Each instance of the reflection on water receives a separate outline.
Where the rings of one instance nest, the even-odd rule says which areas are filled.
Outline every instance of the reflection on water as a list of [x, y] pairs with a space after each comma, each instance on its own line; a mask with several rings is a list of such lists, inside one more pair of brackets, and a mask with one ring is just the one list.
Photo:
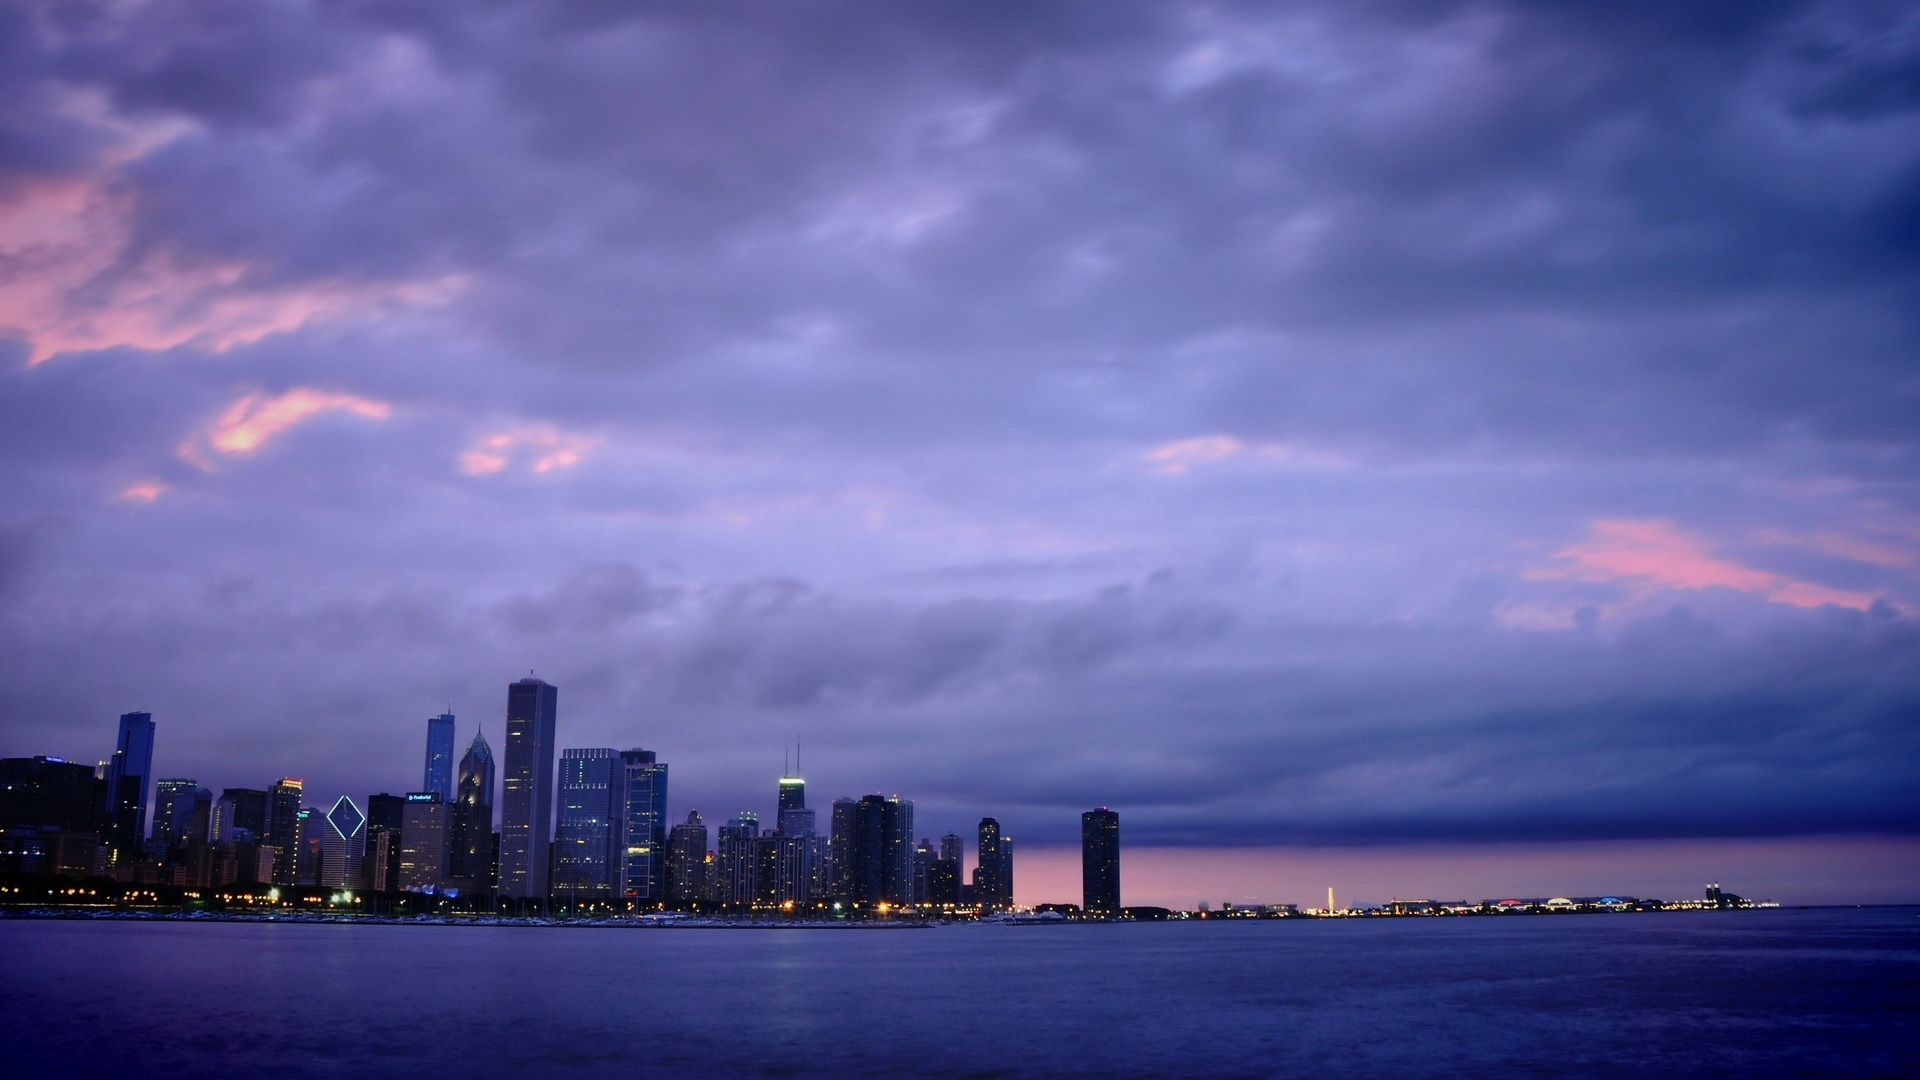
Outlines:
[[0, 921], [0, 1057], [7, 1076], [814, 1077], [1215, 1077], [1608, 1076], [1920, 1076], [1920, 910], [1886, 908], [1587, 917], [946, 928], [904, 932], [549, 929]]

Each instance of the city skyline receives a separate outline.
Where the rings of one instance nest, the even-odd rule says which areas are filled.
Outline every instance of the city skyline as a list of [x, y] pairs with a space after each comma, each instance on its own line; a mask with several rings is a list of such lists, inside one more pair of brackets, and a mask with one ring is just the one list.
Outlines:
[[497, 5], [80, 3], [0, 10], [0, 444], [0, 754], [101, 760], [100, 720], [143, 709], [169, 725], [152, 775], [200, 779], [223, 823], [283, 776], [304, 780], [320, 840], [333, 798], [423, 789], [422, 719], [484, 714], [511, 860], [538, 878], [516, 740], [494, 715], [501, 672], [568, 688], [562, 747], [654, 749], [712, 830], [755, 805], [784, 746], [804, 742], [819, 794], [901, 793], [937, 836], [998, 817], [1028, 855], [1072, 849], [1088, 806], [1122, 807], [1128, 843], [1216, 882], [1290, 862], [1414, 869], [1524, 850], [1565, 876], [1607, 851], [1754, 863], [1761, 893], [1892, 900], [1919, 894], [1920, 783], [1920, 225], [1914, 5], [1882, 0], [1615, 6], [1509, 0], [908, 4], [853, 0], [790, 9], [509, 0]]

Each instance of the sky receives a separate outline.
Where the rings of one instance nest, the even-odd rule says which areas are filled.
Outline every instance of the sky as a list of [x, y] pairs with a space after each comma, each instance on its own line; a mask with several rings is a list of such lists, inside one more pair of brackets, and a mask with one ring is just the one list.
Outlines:
[[997, 817], [1033, 860], [1021, 900], [1075, 899], [1068, 866], [1082, 809], [1120, 811], [1129, 901], [1308, 900], [1344, 873], [1372, 900], [1442, 887], [1472, 897], [1611, 874], [1604, 892], [1725, 886], [1801, 902], [1920, 901], [1920, 13], [1901, 2], [782, 3], [17, 0], [0, 4], [0, 754], [105, 758], [121, 711], [154, 713], [157, 773], [250, 788], [299, 775], [317, 800], [418, 788], [427, 717], [445, 708], [501, 746], [506, 683], [532, 672], [558, 686], [561, 747], [647, 746], [672, 765], [671, 813], [769, 812], [787, 748], [799, 741], [812, 804], [881, 790], [913, 799], [926, 836]]

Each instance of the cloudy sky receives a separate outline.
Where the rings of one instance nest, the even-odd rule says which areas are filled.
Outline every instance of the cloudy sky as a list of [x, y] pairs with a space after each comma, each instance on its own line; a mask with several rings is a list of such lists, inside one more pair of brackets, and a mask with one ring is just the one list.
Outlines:
[[[158, 773], [236, 787], [302, 775], [318, 797], [418, 787], [425, 717], [446, 705], [499, 746], [506, 684], [531, 669], [560, 687], [561, 746], [649, 746], [673, 765], [672, 812], [768, 811], [785, 744], [800, 739], [814, 802], [883, 789], [916, 799], [924, 834], [997, 815], [1041, 865], [1095, 803], [1119, 808], [1128, 850], [1177, 859], [1168, 899], [1219, 892], [1245, 867], [1433, 852], [1606, 852], [1627, 879], [1642, 848], [1689, 882], [1735, 851], [1757, 892], [1790, 851], [1881, 875], [1872, 898], [1920, 898], [1920, 870], [1885, 879], [1887, 853], [1920, 853], [1920, 22], [1911, 3], [779, 3], [14, 0], [0, 5], [0, 755], [106, 756], [120, 711], [155, 713]], [[1468, 854], [1445, 880], [1475, 894]]]

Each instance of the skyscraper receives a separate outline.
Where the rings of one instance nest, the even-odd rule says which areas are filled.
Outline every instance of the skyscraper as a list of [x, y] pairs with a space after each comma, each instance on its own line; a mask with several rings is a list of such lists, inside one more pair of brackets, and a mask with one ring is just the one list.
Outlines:
[[366, 815], [362, 887], [381, 892], [396, 891], [400, 888], [399, 879], [403, 831], [406, 814], [407, 798], [387, 793], [369, 795]]
[[1119, 825], [1117, 813], [1103, 807], [1083, 813], [1082, 818], [1083, 908], [1089, 915], [1114, 915], [1120, 910]]
[[146, 839], [147, 805], [152, 773], [152, 759], [155, 725], [149, 713], [132, 712], [121, 715], [115, 750], [108, 766], [102, 836], [115, 866], [133, 862]]
[[832, 802], [828, 854], [827, 896], [843, 902], [851, 899], [853, 887], [852, 881], [858, 801], [850, 798], [840, 798]]
[[455, 716], [450, 711], [428, 719], [423, 790], [439, 793], [444, 804], [452, 804], [454, 796]]
[[268, 792], [259, 789], [225, 788], [213, 807], [209, 838], [216, 843], [260, 843], [267, 830]]
[[443, 802], [437, 791], [408, 793], [404, 804], [403, 821], [399, 833], [398, 888], [407, 892], [438, 893], [445, 887], [448, 844], [449, 806]]
[[544, 899], [550, 893], [548, 872], [553, 812], [557, 687], [530, 676], [509, 685], [502, 804], [498, 888], [506, 897]]
[[621, 772], [619, 754], [611, 748], [564, 749], [559, 757], [558, 810], [553, 858], [554, 877], [551, 892], [575, 898], [610, 898], [614, 895], [619, 856]]
[[450, 813], [448, 868], [449, 889], [464, 894], [491, 889], [493, 885], [492, 862], [494, 763], [490, 748], [478, 730], [460, 762], [456, 801]]
[[339, 797], [324, 819], [325, 830], [322, 845], [322, 864], [317, 884], [326, 887], [352, 889], [363, 888], [362, 863], [364, 854], [366, 817], [348, 796]]
[[154, 818], [152, 836], [157, 845], [164, 847], [196, 841], [205, 842], [210, 824], [211, 793], [192, 779], [164, 778], [157, 781]]
[[668, 841], [666, 894], [668, 901], [675, 906], [687, 905], [705, 899], [708, 892], [707, 871], [708, 831], [697, 810], [691, 810], [683, 823], [673, 825]]
[[757, 815], [750, 811], [745, 811], [720, 828], [718, 840], [718, 857], [715, 868], [718, 874], [717, 891], [720, 901], [730, 905], [748, 905], [754, 901], [757, 891], [757, 840], [759, 833]]
[[1003, 868], [1000, 849], [1000, 826], [995, 818], [985, 817], [978, 824], [977, 863], [974, 876], [975, 898], [981, 909], [1005, 907], [1008, 902], [1002, 883]]
[[[845, 840], [836, 832], [835, 845], [846, 851], [844, 901], [858, 907], [873, 907], [883, 903], [896, 906], [909, 902], [912, 890], [912, 802], [876, 794], [863, 797], [851, 805], [850, 821]], [[836, 801], [836, 828], [841, 824], [840, 803]]]
[[54, 757], [0, 758], [0, 832], [17, 827], [47, 828], [75, 834], [90, 834], [96, 832], [100, 809], [94, 767]]
[[964, 839], [959, 834], [949, 833], [942, 836], [940, 843], [940, 859], [949, 860], [958, 865], [964, 864]]
[[299, 814], [303, 797], [303, 781], [295, 778], [283, 778], [269, 789], [265, 838], [265, 843], [280, 849], [275, 858], [272, 880], [276, 885], [295, 885], [298, 880], [297, 868], [299, 852]]
[[666, 898], [665, 868], [667, 833], [666, 813], [668, 765], [658, 761], [655, 752], [635, 748], [619, 754], [617, 805], [620, 816], [616, 841], [616, 891], [635, 908], [658, 907]]

